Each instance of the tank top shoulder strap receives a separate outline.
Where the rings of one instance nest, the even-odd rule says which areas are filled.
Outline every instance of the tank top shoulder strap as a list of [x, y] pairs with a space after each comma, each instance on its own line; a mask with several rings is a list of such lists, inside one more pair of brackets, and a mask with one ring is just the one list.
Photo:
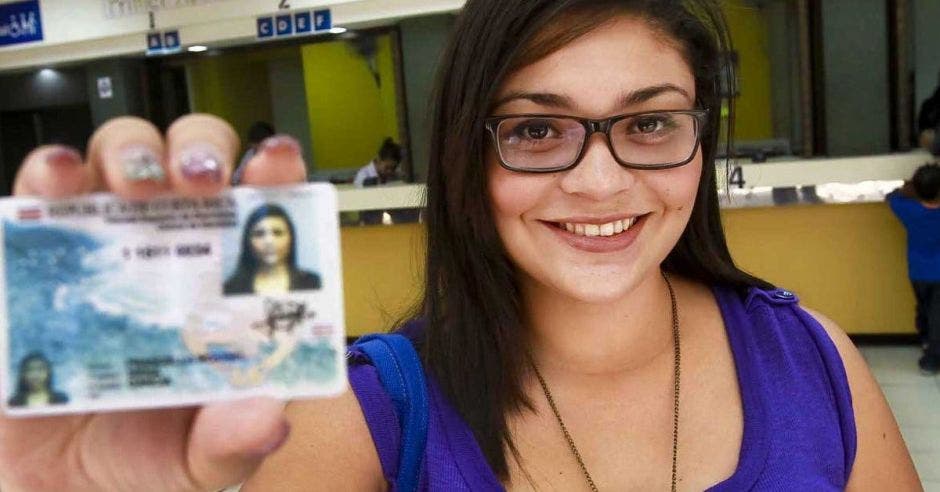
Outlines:
[[[722, 313], [736, 368], [745, 416], [745, 429], [738, 471], [733, 478], [746, 479], [730, 490], [757, 488], [764, 481], [773, 479], [770, 467], [763, 469], [766, 463], [773, 462], [776, 473], [790, 473], [796, 480], [811, 488], [821, 483], [846, 485], [856, 451], [856, 432], [850, 392], [842, 360], [833, 342], [821, 324], [800, 306], [798, 297], [792, 292], [782, 289], [768, 290], [753, 288], [742, 291], [716, 286], [714, 292]], [[799, 449], [812, 450], [802, 453], [791, 451]]]

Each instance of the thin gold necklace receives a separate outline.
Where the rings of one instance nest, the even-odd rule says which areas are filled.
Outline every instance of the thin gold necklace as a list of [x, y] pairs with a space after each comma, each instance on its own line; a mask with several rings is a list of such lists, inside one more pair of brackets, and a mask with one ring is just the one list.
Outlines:
[[[675, 293], [669, 278], [664, 271], [662, 275], [666, 282], [670, 297], [672, 314], [672, 326], [674, 346], [674, 386], [673, 419], [672, 462], [671, 491], [675, 492], [677, 483], [677, 464], [678, 444], [681, 362], [680, 338], [677, 303]], [[577, 461], [590, 488], [594, 492], [599, 492], [576, 446], [561, 417], [551, 393], [537, 366], [533, 363], [533, 368], [552, 411], [561, 429], [569, 447]]]

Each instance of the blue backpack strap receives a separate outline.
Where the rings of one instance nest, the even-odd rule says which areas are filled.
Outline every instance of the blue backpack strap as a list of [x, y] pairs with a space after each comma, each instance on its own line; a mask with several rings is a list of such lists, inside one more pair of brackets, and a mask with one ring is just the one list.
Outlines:
[[427, 439], [428, 421], [428, 398], [423, 369], [418, 355], [409, 339], [399, 334], [376, 334], [360, 338], [354, 345], [370, 359], [378, 374], [380, 380], [394, 404], [402, 431], [401, 450], [395, 490], [405, 492], [417, 491], [419, 486], [419, 477]]

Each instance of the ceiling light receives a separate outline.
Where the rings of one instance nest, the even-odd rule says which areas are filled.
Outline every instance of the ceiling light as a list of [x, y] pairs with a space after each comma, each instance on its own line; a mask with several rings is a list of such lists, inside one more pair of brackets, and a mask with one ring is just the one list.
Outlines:
[[347, 29], [343, 27], [333, 27], [328, 31], [332, 34], [342, 34], [347, 32]]
[[208, 50], [209, 49], [205, 46], [201, 45], [196, 45], [188, 47], [188, 51], [193, 52], [203, 52]]

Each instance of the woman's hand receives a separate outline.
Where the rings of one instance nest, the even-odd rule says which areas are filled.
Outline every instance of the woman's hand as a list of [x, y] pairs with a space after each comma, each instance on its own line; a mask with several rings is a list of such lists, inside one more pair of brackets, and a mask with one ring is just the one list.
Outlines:
[[[14, 419], [0, 415], [0, 487], [4, 492], [31, 491], [193, 491], [216, 490], [245, 480], [262, 461], [285, 441], [290, 430], [280, 402], [257, 399], [194, 408], [124, 412], [45, 418]], [[170, 192], [194, 197], [216, 194], [226, 187], [240, 146], [236, 132], [221, 119], [207, 115], [189, 115], [175, 122], [163, 137], [153, 125], [139, 118], [122, 117], [107, 122], [92, 136], [84, 162], [76, 151], [60, 146], [43, 146], [28, 154], [16, 178], [14, 194], [60, 198], [95, 191], [110, 191], [127, 198], [143, 199]], [[246, 184], [273, 185], [304, 181], [305, 167], [297, 143], [288, 137], [270, 138], [247, 166], [243, 179]]]

